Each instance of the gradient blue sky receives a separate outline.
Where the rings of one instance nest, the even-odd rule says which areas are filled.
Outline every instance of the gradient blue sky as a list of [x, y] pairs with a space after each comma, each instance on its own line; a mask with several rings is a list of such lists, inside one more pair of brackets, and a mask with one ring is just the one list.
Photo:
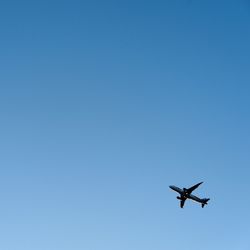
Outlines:
[[[250, 246], [249, 190], [250, 164], [250, 97], [250, 3], [246, 0], [182, 0], [148, 1], [144, 0], [110, 1], [51, 0], [37, 1], [10, 1], [1, 1], [0, 10], [0, 121], [1, 134], [0, 181], [0, 232], [1, 236], [0, 249], [9, 250], [164, 250], [202, 249], [207, 250], [247, 250]], [[176, 196], [167, 186], [171, 184], [187, 187], [201, 181], [205, 182], [196, 192], [198, 196], [211, 198], [209, 205], [203, 209], [195, 203], [187, 202], [184, 210], [180, 209]]]

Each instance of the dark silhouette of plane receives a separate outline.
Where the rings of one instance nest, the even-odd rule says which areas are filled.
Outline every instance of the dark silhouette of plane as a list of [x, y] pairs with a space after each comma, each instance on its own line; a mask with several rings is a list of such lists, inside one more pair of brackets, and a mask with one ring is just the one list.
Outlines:
[[182, 189], [178, 187], [171, 185], [172, 186], [168, 186], [173, 190], [179, 193], [181, 195], [176, 198], [180, 200], [180, 207], [183, 208], [185, 203], [186, 199], [190, 199], [199, 203], [201, 203], [202, 209], [206, 204], [207, 206], [207, 202], [211, 199], [207, 198], [204, 198], [202, 199], [198, 197], [191, 194], [194, 190], [198, 188], [203, 182], [201, 182], [187, 189], [185, 188]]

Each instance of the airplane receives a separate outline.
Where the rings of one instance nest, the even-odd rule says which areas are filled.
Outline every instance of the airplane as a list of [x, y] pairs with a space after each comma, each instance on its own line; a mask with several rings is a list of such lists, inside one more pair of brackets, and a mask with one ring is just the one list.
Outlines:
[[173, 185], [168, 186], [173, 190], [179, 193], [181, 195], [176, 198], [180, 200], [180, 207], [183, 208], [185, 203], [186, 199], [190, 199], [199, 203], [201, 203], [202, 208], [204, 208], [204, 207], [210, 199], [208, 198], [204, 198], [202, 199], [198, 197], [191, 194], [194, 190], [198, 188], [203, 182], [201, 182], [187, 189], [185, 188], [182, 189]]

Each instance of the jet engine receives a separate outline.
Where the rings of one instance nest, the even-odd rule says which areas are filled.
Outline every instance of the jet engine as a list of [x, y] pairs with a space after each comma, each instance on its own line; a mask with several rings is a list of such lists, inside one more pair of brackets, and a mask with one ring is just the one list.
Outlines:
[[176, 198], [180, 200], [181, 200], [181, 197], [177, 196]]

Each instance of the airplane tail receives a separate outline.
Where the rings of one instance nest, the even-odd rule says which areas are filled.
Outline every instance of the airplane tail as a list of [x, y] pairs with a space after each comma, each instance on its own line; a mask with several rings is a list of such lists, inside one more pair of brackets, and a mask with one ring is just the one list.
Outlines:
[[206, 198], [202, 200], [203, 202], [201, 205], [203, 209], [206, 204], [207, 206], [207, 203], [210, 199], [211, 198]]

